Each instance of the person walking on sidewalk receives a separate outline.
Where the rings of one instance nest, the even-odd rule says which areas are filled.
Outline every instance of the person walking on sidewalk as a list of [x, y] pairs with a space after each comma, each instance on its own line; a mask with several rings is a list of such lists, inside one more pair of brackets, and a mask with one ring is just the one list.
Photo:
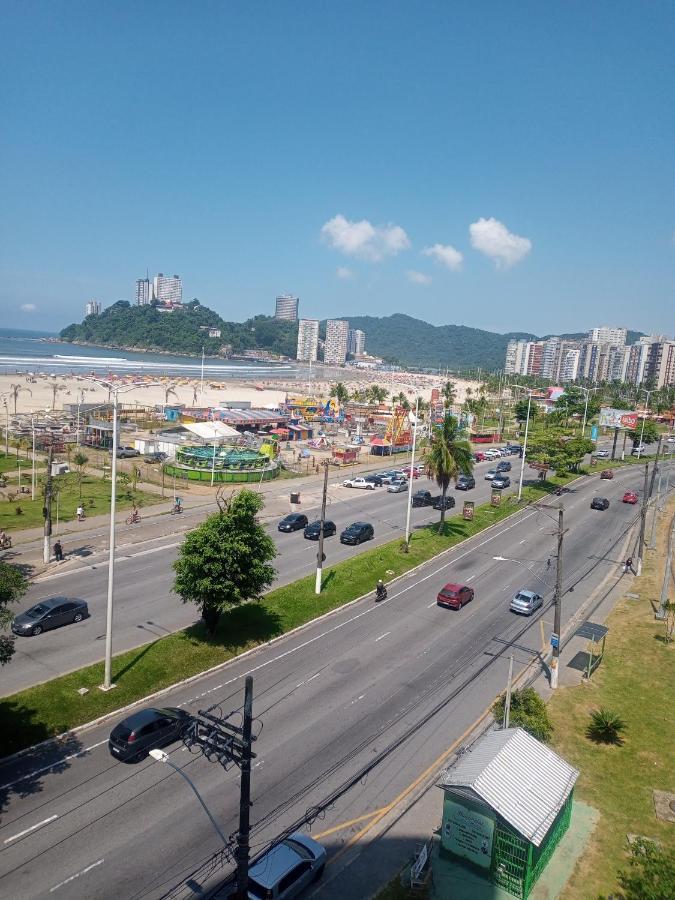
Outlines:
[[59, 539], [54, 543], [54, 555], [57, 562], [61, 562], [64, 559], [62, 546]]

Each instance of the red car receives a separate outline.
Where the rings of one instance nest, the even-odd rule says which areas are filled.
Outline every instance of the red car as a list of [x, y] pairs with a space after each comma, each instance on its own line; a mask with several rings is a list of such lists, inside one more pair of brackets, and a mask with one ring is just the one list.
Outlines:
[[638, 503], [639, 498], [637, 493], [633, 491], [626, 491], [622, 498], [624, 503], [628, 503], [634, 505]]
[[474, 453], [474, 457], [476, 462], [480, 462], [485, 460], [487, 458], [486, 457], [484, 453], [479, 451]]
[[474, 593], [473, 589], [467, 586], [453, 583], [447, 583], [440, 591], [437, 596], [437, 605], [458, 610], [465, 604], [470, 602], [474, 597]]
[[600, 478], [603, 479], [609, 479], [609, 480], [613, 479], [613, 471], [611, 470], [603, 470], [600, 474]]

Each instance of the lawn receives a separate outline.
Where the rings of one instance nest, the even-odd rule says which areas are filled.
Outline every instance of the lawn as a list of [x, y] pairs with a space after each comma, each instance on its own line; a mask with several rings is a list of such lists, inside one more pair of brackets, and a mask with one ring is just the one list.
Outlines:
[[[476, 507], [472, 522], [455, 517], [447, 521], [443, 535], [435, 524], [414, 531], [409, 552], [403, 552], [401, 539], [364, 552], [353, 558], [325, 569], [322, 594], [317, 597], [314, 592], [314, 575], [269, 592], [263, 599], [234, 609], [223, 615], [216, 636], [211, 640], [200, 623], [118, 656], [113, 661], [113, 679], [118, 686], [113, 692], [103, 693], [96, 688], [103, 680], [103, 663], [90, 666], [0, 700], [0, 733], [2, 740], [0, 754], [5, 755], [83, 723], [234, 657], [244, 651], [267, 641], [373, 590], [378, 577], [388, 581], [513, 513], [519, 508], [515, 501], [505, 501], [499, 507], [487, 505]], [[540, 499], [555, 487], [554, 483], [546, 482], [524, 489], [525, 501]], [[81, 686], [90, 689], [84, 696], [76, 693]]]
[[[0, 451], [0, 474], [17, 471], [19, 466], [23, 472], [30, 472], [32, 465], [32, 459], [20, 454], [18, 461], [15, 453], [10, 450], [9, 455], [5, 456], [4, 451]], [[44, 469], [45, 463], [36, 454], [36, 470]]]
[[[671, 503], [671, 513], [661, 523], [660, 544], [656, 551], [648, 554], [642, 577], [633, 580], [628, 590], [640, 597], [622, 599], [608, 620], [609, 632], [605, 658], [589, 683], [559, 691], [548, 705], [555, 728], [552, 747], [581, 772], [576, 791], [577, 796], [600, 811], [601, 819], [588, 848], [565, 891], [565, 900], [585, 900], [590, 897], [617, 895], [616, 871], [626, 866], [627, 834], [636, 834], [660, 841], [665, 846], [675, 847], [675, 826], [656, 819], [651, 790], [673, 791], [675, 766], [675, 709], [671, 693], [675, 677], [675, 643], [665, 644], [663, 624], [655, 621], [650, 599], [658, 601], [665, 557], [666, 530], [675, 508]], [[590, 712], [602, 706], [621, 715], [627, 724], [624, 745], [595, 745], [584, 735]]]

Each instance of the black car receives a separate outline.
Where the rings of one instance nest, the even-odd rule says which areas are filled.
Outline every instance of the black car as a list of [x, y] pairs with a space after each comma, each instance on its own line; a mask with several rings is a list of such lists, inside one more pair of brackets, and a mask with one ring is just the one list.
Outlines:
[[457, 481], [455, 486], [457, 490], [469, 490], [475, 488], [475, 479], [471, 476], [460, 476]]
[[305, 528], [308, 524], [308, 519], [306, 515], [299, 513], [291, 513], [282, 519], [278, 524], [278, 531], [283, 532], [291, 532]]
[[421, 507], [433, 505], [434, 499], [430, 491], [426, 490], [421, 490], [413, 494], [411, 501], [412, 507]]
[[511, 471], [511, 463], [505, 460], [499, 462], [496, 467], [498, 472], [506, 472]]
[[78, 599], [70, 599], [66, 597], [55, 597], [41, 601], [16, 617], [11, 624], [12, 631], [18, 635], [38, 635], [47, 630], [59, 627], [66, 624], [77, 623], [88, 617], [88, 607], [85, 601]]
[[340, 535], [340, 541], [342, 544], [355, 545], [374, 538], [374, 527], [368, 523], [356, 522], [347, 527]]
[[[316, 521], [307, 525], [304, 530], [304, 538], [311, 540], [319, 540], [320, 535], [321, 523], [320, 521]], [[334, 522], [325, 519], [323, 529], [324, 537], [334, 536], [336, 533], [336, 526]]]
[[372, 483], [379, 487], [383, 485], [384, 481], [383, 481], [382, 477], [376, 474], [374, 474], [364, 476], [364, 480], [368, 482]]
[[594, 497], [590, 503], [591, 509], [604, 510], [608, 509], [610, 504], [607, 498]]
[[111, 755], [122, 761], [141, 760], [151, 749], [163, 747], [180, 739], [190, 719], [189, 714], [183, 710], [171, 707], [165, 708], [147, 708], [134, 713], [115, 726], [110, 735], [108, 745]]
[[145, 462], [152, 463], [161, 463], [167, 459], [167, 454], [163, 452], [154, 452], [145, 454], [143, 458]]
[[434, 510], [447, 510], [452, 508], [455, 506], [455, 502], [454, 497], [446, 495], [444, 499], [442, 495], [438, 495], [440, 496], [435, 497], [432, 505]]

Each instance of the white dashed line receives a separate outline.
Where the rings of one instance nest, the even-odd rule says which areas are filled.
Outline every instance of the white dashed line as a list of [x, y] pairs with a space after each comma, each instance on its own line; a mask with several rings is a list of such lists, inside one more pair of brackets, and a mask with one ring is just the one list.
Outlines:
[[56, 814], [28, 828], [9, 838], [4, 840], [4, 845], [8, 844], [41, 827], [53, 821], [59, 817]]
[[379, 642], [382, 639], [392, 633], [390, 632], [386, 632], [375, 639], [375, 642]]
[[90, 871], [104, 862], [104, 859], [100, 859], [100, 860], [92, 864], [86, 868], [72, 876], [60, 883], [50, 888], [50, 893], [55, 891], [76, 879], [86, 874]]

